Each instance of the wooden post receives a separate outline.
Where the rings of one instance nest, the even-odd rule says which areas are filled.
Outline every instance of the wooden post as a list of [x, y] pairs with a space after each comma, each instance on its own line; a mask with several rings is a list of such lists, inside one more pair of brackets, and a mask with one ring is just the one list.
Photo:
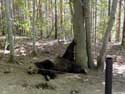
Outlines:
[[112, 94], [112, 65], [113, 61], [112, 63], [112, 57], [106, 57], [106, 64], [105, 77], [105, 94]]

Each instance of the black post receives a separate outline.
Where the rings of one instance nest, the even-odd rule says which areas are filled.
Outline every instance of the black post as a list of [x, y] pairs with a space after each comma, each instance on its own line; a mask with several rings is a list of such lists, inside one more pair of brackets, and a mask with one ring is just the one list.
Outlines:
[[112, 62], [113, 64], [112, 59], [111, 57], [107, 57], [106, 60], [106, 64], [105, 77], [105, 94], [112, 94]]

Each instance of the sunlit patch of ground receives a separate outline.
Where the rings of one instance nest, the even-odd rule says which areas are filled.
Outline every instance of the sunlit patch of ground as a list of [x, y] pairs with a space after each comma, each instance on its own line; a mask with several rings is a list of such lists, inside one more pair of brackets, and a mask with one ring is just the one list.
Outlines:
[[[38, 40], [36, 43], [37, 52], [40, 54], [44, 53], [53, 55], [57, 55], [58, 54], [59, 55], [63, 53], [64, 51], [64, 41], [52, 40]], [[21, 41], [17, 41], [14, 47], [15, 51], [15, 55], [18, 56], [23, 56], [30, 55], [32, 52], [32, 41], [30, 40], [26, 41], [28, 40], [24, 41], [20, 40]], [[4, 49], [4, 47], [0, 50], [0, 54], [7, 55], [11, 52], [10, 51], [6, 49]], [[70, 42], [65, 42], [68, 43]]]
[[119, 64], [115, 63], [114, 65], [113, 63], [113, 71], [114, 75], [120, 75], [124, 77], [125, 77], [125, 64]]

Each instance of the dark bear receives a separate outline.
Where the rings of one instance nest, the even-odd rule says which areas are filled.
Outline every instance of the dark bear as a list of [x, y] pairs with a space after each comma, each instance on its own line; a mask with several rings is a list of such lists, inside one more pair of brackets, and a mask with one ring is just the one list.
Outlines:
[[41, 74], [43, 75], [46, 81], [50, 81], [48, 80], [56, 78], [56, 74], [59, 73], [81, 73], [85, 74], [87, 73], [83, 68], [82, 70], [81, 66], [72, 61], [70, 61], [67, 59], [60, 57], [55, 58], [55, 62], [54, 60], [53, 62], [49, 60], [45, 60], [40, 62], [36, 62], [34, 63], [35, 67], [36, 68], [32, 67], [29, 67], [30, 71], [28, 71], [28, 74], [35, 74], [33, 73], [37, 74], [35, 73]]
[[49, 60], [43, 60], [45, 61], [37, 62], [34, 63], [35, 67], [34, 66], [30, 66], [28, 72], [28, 74], [37, 74], [35, 73], [39, 74], [42, 74], [47, 82], [48, 81], [50, 80], [48, 79], [54, 79], [56, 76], [55, 69], [55, 67], [54, 63]]
[[70, 71], [72, 73], [80, 73], [87, 74], [87, 71], [86, 70], [81, 68], [82, 67], [74, 62], [72, 62], [71, 66], [72, 64], [72, 67]]
[[74, 40], [73, 39], [71, 43], [70, 43], [62, 57], [63, 58], [68, 59], [70, 61], [74, 61], [74, 47], [76, 44]]
[[67, 59], [61, 57], [57, 57], [54, 62], [56, 67], [56, 70], [59, 71], [73, 73], [81, 73], [86, 74], [87, 72], [83, 69], [82, 69], [80, 65], [77, 64], [73, 61], [71, 61]]
[[67, 59], [60, 57], [56, 57], [54, 62], [56, 67], [57, 72], [58, 71], [61, 71], [62, 73], [65, 72], [70, 72], [71, 68], [72, 68], [71, 61], [70, 61]]
[[45, 80], [49, 81], [49, 77], [50, 79], [54, 79], [56, 76], [55, 70], [55, 66], [54, 63], [49, 60], [44, 60], [46, 61], [40, 62], [35, 63], [35, 65], [38, 69], [38, 74], [42, 74], [45, 78]]

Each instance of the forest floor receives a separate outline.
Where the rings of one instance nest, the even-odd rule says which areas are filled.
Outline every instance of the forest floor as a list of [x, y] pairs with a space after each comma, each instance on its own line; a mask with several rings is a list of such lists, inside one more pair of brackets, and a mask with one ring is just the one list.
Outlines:
[[[45, 81], [44, 77], [41, 75], [36, 74], [32, 75], [28, 75], [26, 71], [28, 71], [26, 69], [31, 62], [40, 61], [47, 59], [52, 59], [59, 55], [60, 57], [64, 51], [66, 47], [60, 42], [59, 44], [58, 41], [41, 41], [41, 40], [36, 43], [38, 49], [39, 55], [36, 57], [32, 57], [34, 56], [30, 55], [32, 47], [31, 45], [32, 45], [30, 40], [27, 40], [26, 43], [20, 44], [21, 42], [17, 44], [15, 52], [17, 56], [16, 55], [16, 60], [18, 64], [8, 64], [7, 62], [6, 64], [8, 55], [4, 55], [2, 50], [1, 49], [1, 54], [0, 59], [1, 57], [0, 68], [0, 94], [104, 94], [105, 88], [105, 81], [104, 72], [99, 72], [93, 71], [88, 74], [89, 75], [77, 74], [67, 73], [63, 74], [59, 74], [56, 79], [48, 81], [49, 82]], [[113, 74], [113, 94], [125, 94], [125, 59], [125, 50], [121, 49], [120, 46], [114, 45], [110, 49], [108, 49], [108, 54], [114, 55]], [[4, 53], [7, 54], [7, 51]]]

